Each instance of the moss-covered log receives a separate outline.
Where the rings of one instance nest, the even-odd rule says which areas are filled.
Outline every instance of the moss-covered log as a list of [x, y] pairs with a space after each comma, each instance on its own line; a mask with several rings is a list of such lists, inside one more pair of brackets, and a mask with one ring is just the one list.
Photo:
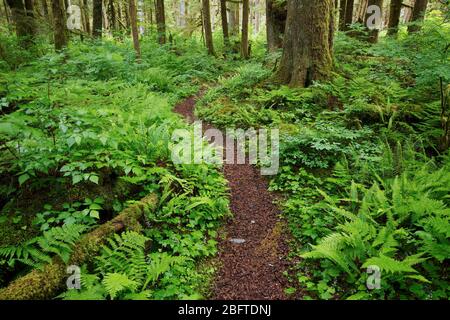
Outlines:
[[[154, 195], [149, 195], [138, 202], [122, 211], [120, 214], [110, 221], [100, 226], [91, 232], [83, 236], [76, 244], [74, 248], [68, 265], [82, 265], [86, 263], [90, 263], [94, 257], [98, 255], [101, 247], [110, 236], [123, 230], [128, 230], [141, 231], [142, 227], [139, 221], [144, 213], [155, 209], [158, 198]], [[49, 299], [53, 298], [63, 290], [67, 279], [69, 275], [66, 271], [67, 265], [61, 261], [61, 259], [55, 257], [52, 263], [45, 265], [42, 270], [33, 270], [28, 274], [13, 281], [6, 287], [0, 290], [0, 300], [30, 300]]]

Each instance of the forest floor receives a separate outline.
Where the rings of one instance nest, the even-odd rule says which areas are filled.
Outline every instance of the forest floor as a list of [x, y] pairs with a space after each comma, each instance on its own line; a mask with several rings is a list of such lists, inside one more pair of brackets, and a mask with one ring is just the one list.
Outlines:
[[[276, 196], [268, 191], [268, 181], [260, 173], [259, 169], [249, 164], [224, 164], [223, 171], [230, 187], [230, 207], [233, 217], [224, 227], [223, 234], [219, 236], [219, 267], [213, 287], [212, 298], [220, 300], [229, 300], [233, 299], [248, 300], [271, 299], [281, 300], [288, 299], [283, 289], [288, 287], [287, 278], [282, 274], [288, 267], [289, 263], [287, 259], [288, 249], [286, 226], [280, 216], [280, 211], [274, 203]], [[183, 116], [190, 124], [196, 120], [194, 113], [196, 102], [203, 94], [203, 90], [196, 95], [189, 97], [175, 106], [174, 111]], [[212, 128], [211, 124], [203, 123], [203, 131]]]

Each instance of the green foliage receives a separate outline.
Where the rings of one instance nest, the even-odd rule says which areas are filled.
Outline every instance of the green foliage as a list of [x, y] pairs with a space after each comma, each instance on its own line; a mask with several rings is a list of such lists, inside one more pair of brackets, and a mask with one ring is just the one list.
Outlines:
[[31, 267], [40, 269], [45, 263], [50, 263], [53, 255], [60, 257], [63, 261], [67, 263], [70, 257], [72, 247], [81, 234], [86, 231], [87, 227], [83, 225], [71, 224], [60, 227], [54, 227], [45, 232], [40, 236], [31, 239], [18, 246], [8, 246], [0, 248], [0, 256], [5, 260], [2, 260], [2, 264], [6, 263], [10, 266], [14, 266], [16, 262], [20, 262]]

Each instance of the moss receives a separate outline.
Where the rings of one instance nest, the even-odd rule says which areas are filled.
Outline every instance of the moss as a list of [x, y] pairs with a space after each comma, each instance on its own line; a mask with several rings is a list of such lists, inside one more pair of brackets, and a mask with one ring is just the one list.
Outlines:
[[[144, 198], [140, 201], [122, 211], [123, 212], [110, 221], [100, 226], [91, 232], [83, 236], [77, 243], [74, 248], [69, 264], [81, 265], [86, 263], [90, 263], [99, 252], [102, 246], [111, 235], [124, 229], [140, 231], [142, 228], [139, 222], [145, 210], [154, 210], [157, 203], [157, 196], [152, 194]], [[67, 276], [66, 270], [66, 266], [59, 258], [55, 258], [51, 264], [46, 265], [42, 271], [38, 270], [34, 270], [22, 277], [15, 280], [7, 287], [0, 290], [0, 300], [17, 300], [46, 299], [55, 297], [63, 289], [65, 280]]]

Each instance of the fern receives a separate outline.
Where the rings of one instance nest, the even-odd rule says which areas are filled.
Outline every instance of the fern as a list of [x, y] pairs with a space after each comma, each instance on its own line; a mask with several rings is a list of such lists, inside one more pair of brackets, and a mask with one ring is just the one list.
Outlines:
[[71, 224], [60, 227], [56, 227], [44, 232], [42, 236], [36, 237], [18, 246], [7, 246], [0, 249], [0, 257], [5, 258], [10, 266], [14, 266], [17, 261], [21, 262], [34, 268], [42, 269], [43, 264], [52, 262], [52, 255], [60, 257], [66, 264], [70, 257], [74, 243], [78, 240], [82, 233], [88, 228], [83, 225]]

